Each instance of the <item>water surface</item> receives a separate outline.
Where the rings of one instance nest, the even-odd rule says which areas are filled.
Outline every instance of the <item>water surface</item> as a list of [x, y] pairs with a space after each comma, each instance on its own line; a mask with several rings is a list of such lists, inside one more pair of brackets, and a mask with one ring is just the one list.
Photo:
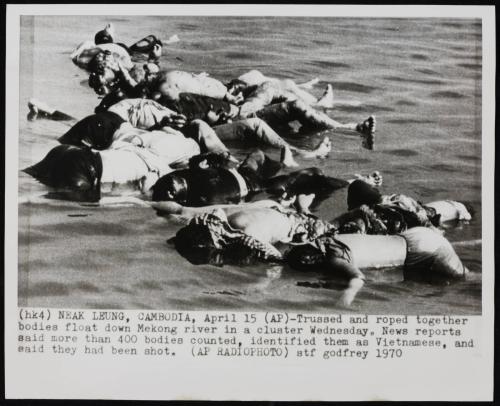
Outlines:
[[[114, 23], [119, 41], [129, 44], [151, 32], [164, 39], [176, 33], [182, 41], [167, 48], [161, 64], [167, 68], [198, 72], [205, 71], [224, 81], [255, 68], [268, 75], [304, 81], [317, 77], [321, 80], [312, 92], [321, 96], [326, 83], [332, 83], [337, 98], [360, 101], [359, 107], [341, 106], [328, 113], [339, 121], [359, 121], [374, 113], [377, 117], [376, 151], [363, 150], [359, 139], [346, 133], [330, 132], [334, 149], [328, 159], [315, 163], [328, 174], [346, 179], [356, 173], [378, 170], [384, 175], [384, 193], [405, 193], [423, 202], [451, 198], [470, 203], [477, 214], [471, 223], [448, 229], [446, 235], [452, 242], [481, 239], [481, 25], [479, 20], [405, 19], [177, 17], [41, 17], [22, 17], [20, 112], [27, 112], [26, 103], [33, 96], [79, 118], [91, 113], [98, 100], [86, 83], [87, 75], [71, 63], [69, 55], [77, 44], [91, 37], [109, 21]], [[343, 286], [326, 274], [303, 274], [284, 267], [193, 266], [183, 259], [166, 242], [180, 226], [155, 215], [152, 210], [134, 207], [110, 208], [83, 207], [74, 203], [48, 204], [23, 204], [19, 206], [19, 304], [23, 306], [140, 309], [194, 309], [275, 310], [333, 312]], [[481, 314], [481, 244], [457, 246], [457, 252], [472, 272], [471, 280], [442, 286], [404, 280], [400, 270], [367, 271], [368, 281], [351, 308], [352, 312], [379, 313]], [[21, 113], [19, 141], [20, 169], [40, 160], [57, 143], [55, 139], [67, 129], [64, 124], [45, 121], [28, 122]], [[346, 194], [344, 190], [319, 206], [315, 214], [330, 220], [345, 209]], [[19, 195], [26, 196], [44, 192], [44, 187], [20, 172]], [[304, 140], [292, 140], [298, 145], [310, 146], [320, 141], [320, 135]]]

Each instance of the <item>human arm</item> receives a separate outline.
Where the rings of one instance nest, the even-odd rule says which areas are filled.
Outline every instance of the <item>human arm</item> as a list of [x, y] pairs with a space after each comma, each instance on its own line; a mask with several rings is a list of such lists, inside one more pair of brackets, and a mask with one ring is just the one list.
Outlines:
[[344, 276], [349, 280], [347, 288], [343, 292], [337, 303], [344, 308], [350, 306], [357, 294], [364, 285], [365, 277], [363, 273], [356, 266], [342, 258], [337, 257], [330, 253], [327, 253], [326, 258], [326, 263], [329, 267], [332, 270], [337, 274]]
[[382, 186], [383, 181], [383, 177], [380, 173], [379, 171], [374, 171], [373, 173], [368, 175], [354, 174], [354, 178], [346, 180], [350, 184], [357, 180], [361, 180], [369, 184], [370, 185], [378, 187]]
[[280, 204], [271, 200], [262, 200], [260, 201], [237, 204], [221, 204], [198, 207], [193, 207], [185, 206], [173, 201], [165, 201], [151, 202], [151, 206], [156, 210], [163, 213], [168, 214], [183, 215], [181, 216], [193, 217], [200, 214], [209, 213], [213, 212], [214, 210], [221, 209], [225, 211], [227, 215], [229, 215], [235, 212], [240, 211], [244, 208], [253, 208], [276, 207]]
[[138, 82], [130, 75], [129, 71], [125, 68], [120, 60], [117, 61], [118, 68], [118, 72], [121, 76], [123, 81], [129, 86], [134, 89], [138, 84]]
[[159, 65], [159, 60], [162, 54], [162, 46], [161, 44], [157, 42], [153, 47], [153, 48], [149, 54], [148, 57], [148, 63], [155, 63], [153, 64]]

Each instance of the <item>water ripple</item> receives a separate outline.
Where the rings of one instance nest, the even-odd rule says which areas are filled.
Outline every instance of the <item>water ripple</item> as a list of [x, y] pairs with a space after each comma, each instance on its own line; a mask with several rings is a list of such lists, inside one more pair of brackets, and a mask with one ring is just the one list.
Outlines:
[[335, 89], [355, 92], [362, 93], [370, 93], [374, 91], [379, 89], [378, 87], [365, 85], [357, 83], [345, 81], [341, 81], [341, 82], [336, 81], [332, 84]]
[[462, 94], [454, 91], [438, 91], [431, 93], [432, 98], [433, 97], [447, 98], [456, 99], [465, 98], [465, 95]]

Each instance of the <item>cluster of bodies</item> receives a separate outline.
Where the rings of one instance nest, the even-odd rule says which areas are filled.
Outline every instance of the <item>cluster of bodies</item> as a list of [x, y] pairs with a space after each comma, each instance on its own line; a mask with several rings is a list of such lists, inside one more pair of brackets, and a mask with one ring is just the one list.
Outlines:
[[[348, 180], [326, 176], [318, 167], [290, 170], [298, 165], [295, 159], [324, 159], [332, 148], [327, 136], [312, 150], [297, 148], [279, 134], [286, 136], [329, 130], [338, 130], [355, 135], [366, 149], [374, 149], [375, 119], [372, 115], [362, 122], [341, 124], [324, 112], [335, 104], [332, 87], [328, 85], [322, 97], [318, 98], [308, 92], [319, 80], [298, 84], [293, 81], [267, 77], [258, 71], [253, 70], [226, 84], [204, 73], [194, 74], [178, 70], [162, 71], [159, 62], [164, 43], [151, 34], [130, 47], [114, 41], [114, 28], [110, 25], [96, 34], [94, 41], [85, 41], [71, 55], [73, 62], [89, 72], [89, 85], [102, 98], [93, 115], [79, 120], [33, 99], [29, 103], [28, 120], [43, 118], [67, 122], [71, 128], [59, 138], [60, 145], [50, 150], [44, 160], [23, 170], [51, 189], [58, 198], [101, 203], [121, 201], [151, 206], [160, 214], [180, 218], [184, 224], [170, 241], [181, 255], [194, 264], [249, 264], [262, 261], [284, 263], [298, 270], [325, 272], [347, 279], [347, 285], [340, 298], [340, 305], [349, 306], [365, 282], [363, 269], [401, 266], [409, 274], [415, 272], [441, 276], [448, 279], [463, 278], [468, 271], [439, 227], [445, 221], [471, 220], [471, 214], [464, 204], [450, 200], [422, 203], [408, 196], [400, 194], [383, 195], [380, 191], [382, 177], [378, 172]], [[329, 222], [310, 213], [311, 202], [324, 200], [340, 188], [347, 188], [347, 211]], [[253, 150], [240, 162], [226, 146], [227, 142], [251, 143], [280, 150], [280, 160], [274, 160], [258, 149]], [[124, 190], [133, 187], [136, 195], [125, 194]], [[164, 42], [172, 43], [178, 40], [175, 36]], [[255, 200], [265, 192], [267, 199]]]

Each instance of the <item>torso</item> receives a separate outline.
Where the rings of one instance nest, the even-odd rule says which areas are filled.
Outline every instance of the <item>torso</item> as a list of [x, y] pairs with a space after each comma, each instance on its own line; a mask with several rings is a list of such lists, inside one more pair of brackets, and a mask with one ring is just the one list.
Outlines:
[[[203, 206], [217, 204], [239, 203], [244, 196], [237, 179], [231, 171], [218, 168], [209, 168], [207, 169], [188, 169], [174, 172], [176, 175], [182, 177], [186, 180], [187, 188], [187, 192], [186, 201], [182, 203], [188, 206], [198, 207]], [[245, 182], [243, 178], [241, 182]]]
[[188, 120], [200, 119], [204, 120], [210, 110], [217, 112], [221, 109], [227, 113], [231, 111], [229, 103], [223, 100], [191, 93], [180, 93], [178, 100], [176, 100], [166, 103], [166, 107], [186, 116]]
[[91, 41], [86, 41], [78, 47], [78, 50], [73, 53], [72, 58], [74, 63], [83, 68], [87, 68], [89, 63], [95, 55], [101, 51], [109, 50], [113, 54], [115, 58], [119, 60], [126, 69], [131, 69], [134, 65], [127, 51], [121, 46], [117, 44], [113, 43], [99, 44], [101, 45], [97, 46]]
[[203, 75], [195, 75], [188, 72], [180, 71], [171, 71], [164, 74], [162, 83], [160, 86], [159, 91], [164, 95], [169, 96], [172, 100], [177, 100], [180, 93], [191, 93], [222, 99], [225, 95], [228, 89], [219, 80]]
[[110, 149], [110, 150], [99, 151], [102, 159], [103, 169], [101, 180], [102, 183], [113, 183], [124, 184], [140, 180], [142, 177], [146, 176], [149, 171], [148, 167], [142, 158], [130, 150], [118, 150]]
[[[125, 122], [113, 135], [113, 143], [110, 148], [120, 148], [127, 144], [133, 144], [142, 148], [137, 151], [148, 155], [151, 153], [158, 156], [166, 165], [186, 161], [191, 157], [200, 153], [200, 148], [196, 141], [190, 138], [186, 138], [182, 133], [178, 132], [167, 133], [159, 130], [155, 131], [147, 131], [135, 128]], [[160, 164], [155, 163], [156, 166]]]
[[271, 244], [282, 241], [286, 241], [289, 237], [290, 231], [290, 221], [286, 215], [272, 208], [257, 208], [255, 209], [249, 209], [242, 212], [235, 213], [229, 216], [228, 220], [231, 226], [241, 230], [260, 241]]

